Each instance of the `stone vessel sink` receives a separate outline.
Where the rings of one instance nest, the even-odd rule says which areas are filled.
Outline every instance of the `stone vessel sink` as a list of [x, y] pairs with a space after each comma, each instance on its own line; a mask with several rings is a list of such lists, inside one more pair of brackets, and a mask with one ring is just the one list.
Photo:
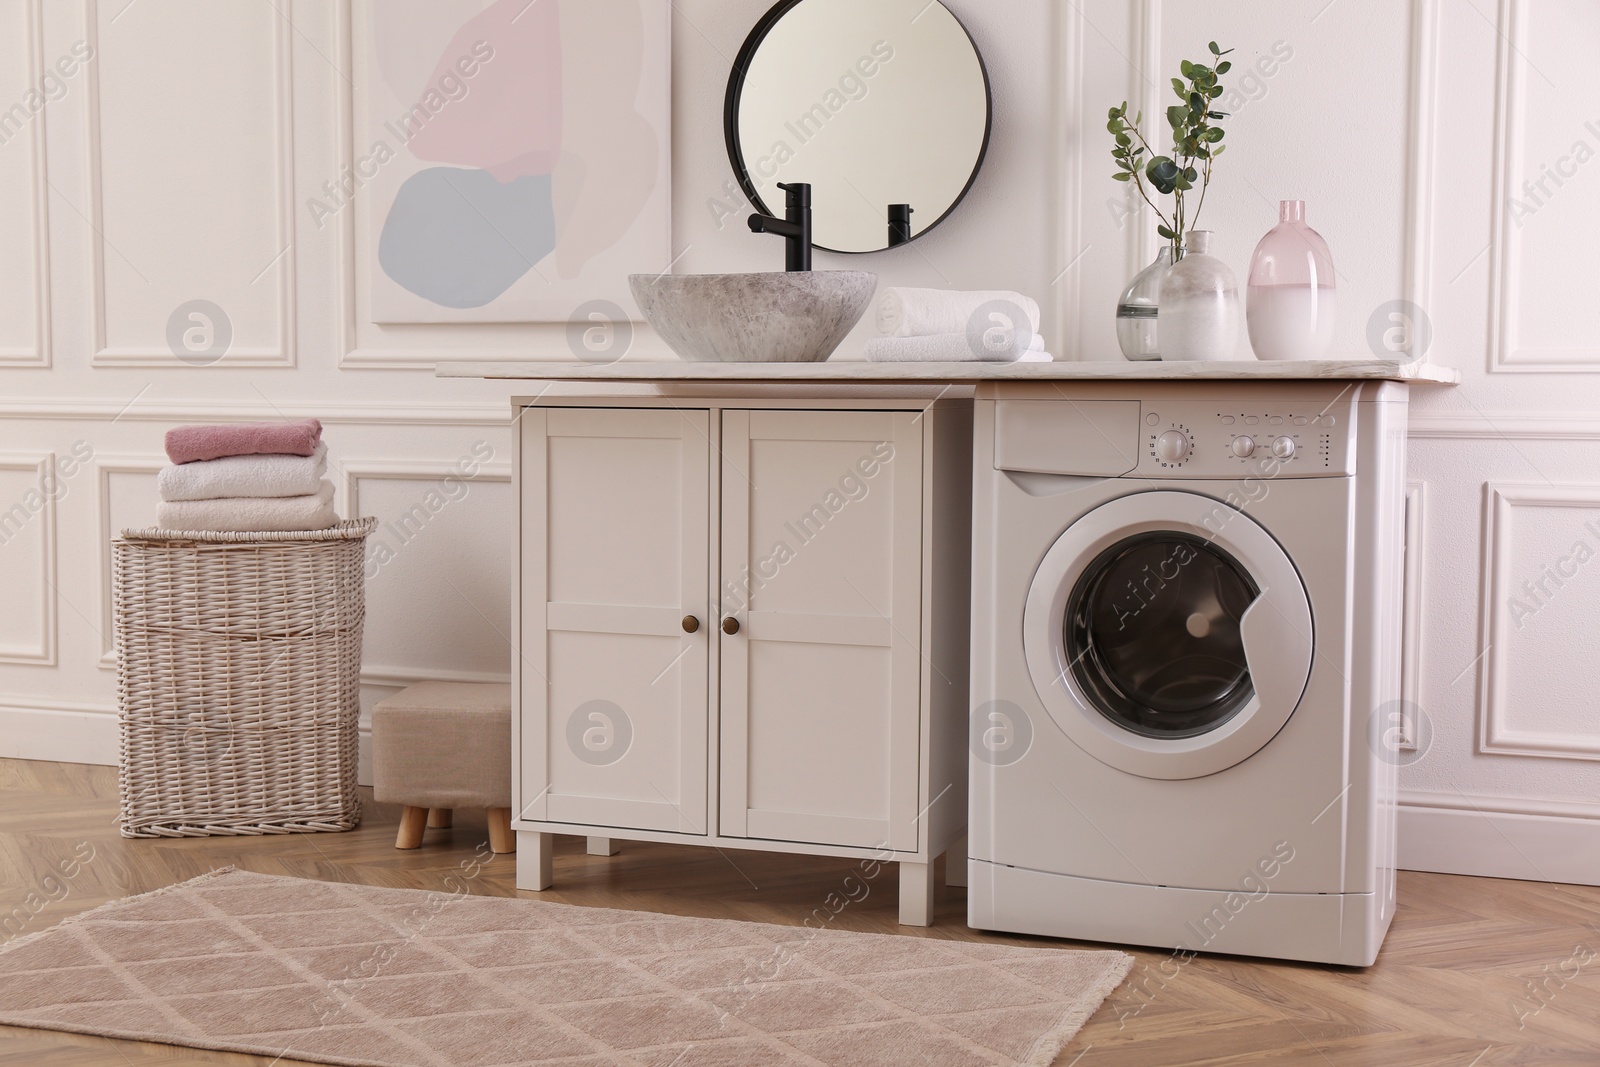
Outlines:
[[865, 312], [877, 288], [876, 274], [852, 271], [710, 275], [631, 275], [631, 289], [646, 319], [683, 359], [698, 362], [819, 362], [827, 360]]

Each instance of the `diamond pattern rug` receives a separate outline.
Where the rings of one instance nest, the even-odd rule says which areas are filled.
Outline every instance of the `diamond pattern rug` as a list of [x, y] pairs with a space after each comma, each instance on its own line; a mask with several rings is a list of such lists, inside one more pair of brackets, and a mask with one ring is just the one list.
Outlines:
[[0, 949], [0, 1023], [371, 1067], [489, 1067], [542, 1064], [582, 1067], [687, 1067], [1049, 1064], [1129, 971], [1131, 958], [1120, 952], [1016, 947], [672, 916], [532, 901], [316, 882], [226, 869], [152, 893], [112, 902]]

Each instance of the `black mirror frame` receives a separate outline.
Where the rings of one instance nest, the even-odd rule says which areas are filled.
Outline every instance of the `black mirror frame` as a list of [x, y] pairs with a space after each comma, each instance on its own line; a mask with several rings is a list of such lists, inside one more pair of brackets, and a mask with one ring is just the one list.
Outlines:
[[[739, 141], [738, 118], [744, 83], [753, 59], [772, 30], [783, 17], [807, 0], [780, 0], [758, 22], [749, 35], [735, 60], [726, 90], [724, 110], [724, 133], [729, 158], [742, 191], [754, 208], [763, 214], [772, 215], [772, 211], [761, 198], [749, 174]], [[984, 85], [985, 99], [985, 129], [982, 143], [971, 173], [961, 191], [945, 212], [929, 225], [911, 235], [908, 242], [917, 240], [943, 223], [966, 199], [983, 168], [993, 133], [994, 101], [992, 84], [983, 54], [964, 23], [942, 0], [933, 0], [947, 11], [967, 38], [977, 59]], [[888, 221], [885, 217], [885, 247], [858, 252], [833, 249], [814, 243], [812, 247], [828, 252], [849, 255], [875, 254], [899, 246], [887, 244]]]

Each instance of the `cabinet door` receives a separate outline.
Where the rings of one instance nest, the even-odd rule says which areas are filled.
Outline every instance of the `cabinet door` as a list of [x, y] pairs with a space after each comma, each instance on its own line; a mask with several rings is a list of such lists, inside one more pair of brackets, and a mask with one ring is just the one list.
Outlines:
[[916, 414], [861, 411], [728, 411], [723, 414], [721, 614], [740, 623], [736, 634], [718, 631], [721, 653], [721, 832], [726, 836], [908, 850], [917, 849], [920, 694], [922, 451], [920, 423]]
[[[716, 620], [706, 618], [710, 594], [709, 412], [703, 410], [529, 409], [523, 414], [522, 589], [518, 811], [523, 819], [698, 834], [708, 831], [707, 789], [708, 643]], [[696, 633], [686, 633], [685, 616], [698, 618]]]

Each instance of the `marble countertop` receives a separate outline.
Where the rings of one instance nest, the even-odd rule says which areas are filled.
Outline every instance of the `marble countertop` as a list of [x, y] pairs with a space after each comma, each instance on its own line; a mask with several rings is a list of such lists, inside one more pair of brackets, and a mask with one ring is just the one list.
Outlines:
[[623, 361], [607, 365], [529, 361], [439, 363], [438, 377], [563, 382], [614, 382], [637, 383], [688, 382], [847, 383], [911, 384], [1091, 380], [1232, 380], [1299, 381], [1322, 380], [1383, 380], [1433, 384], [1458, 384], [1460, 372], [1440, 365], [1370, 360], [1188, 362], [1134, 361], [1027, 363], [878, 363], [855, 361], [808, 363], [709, 363], [674, 361]]

